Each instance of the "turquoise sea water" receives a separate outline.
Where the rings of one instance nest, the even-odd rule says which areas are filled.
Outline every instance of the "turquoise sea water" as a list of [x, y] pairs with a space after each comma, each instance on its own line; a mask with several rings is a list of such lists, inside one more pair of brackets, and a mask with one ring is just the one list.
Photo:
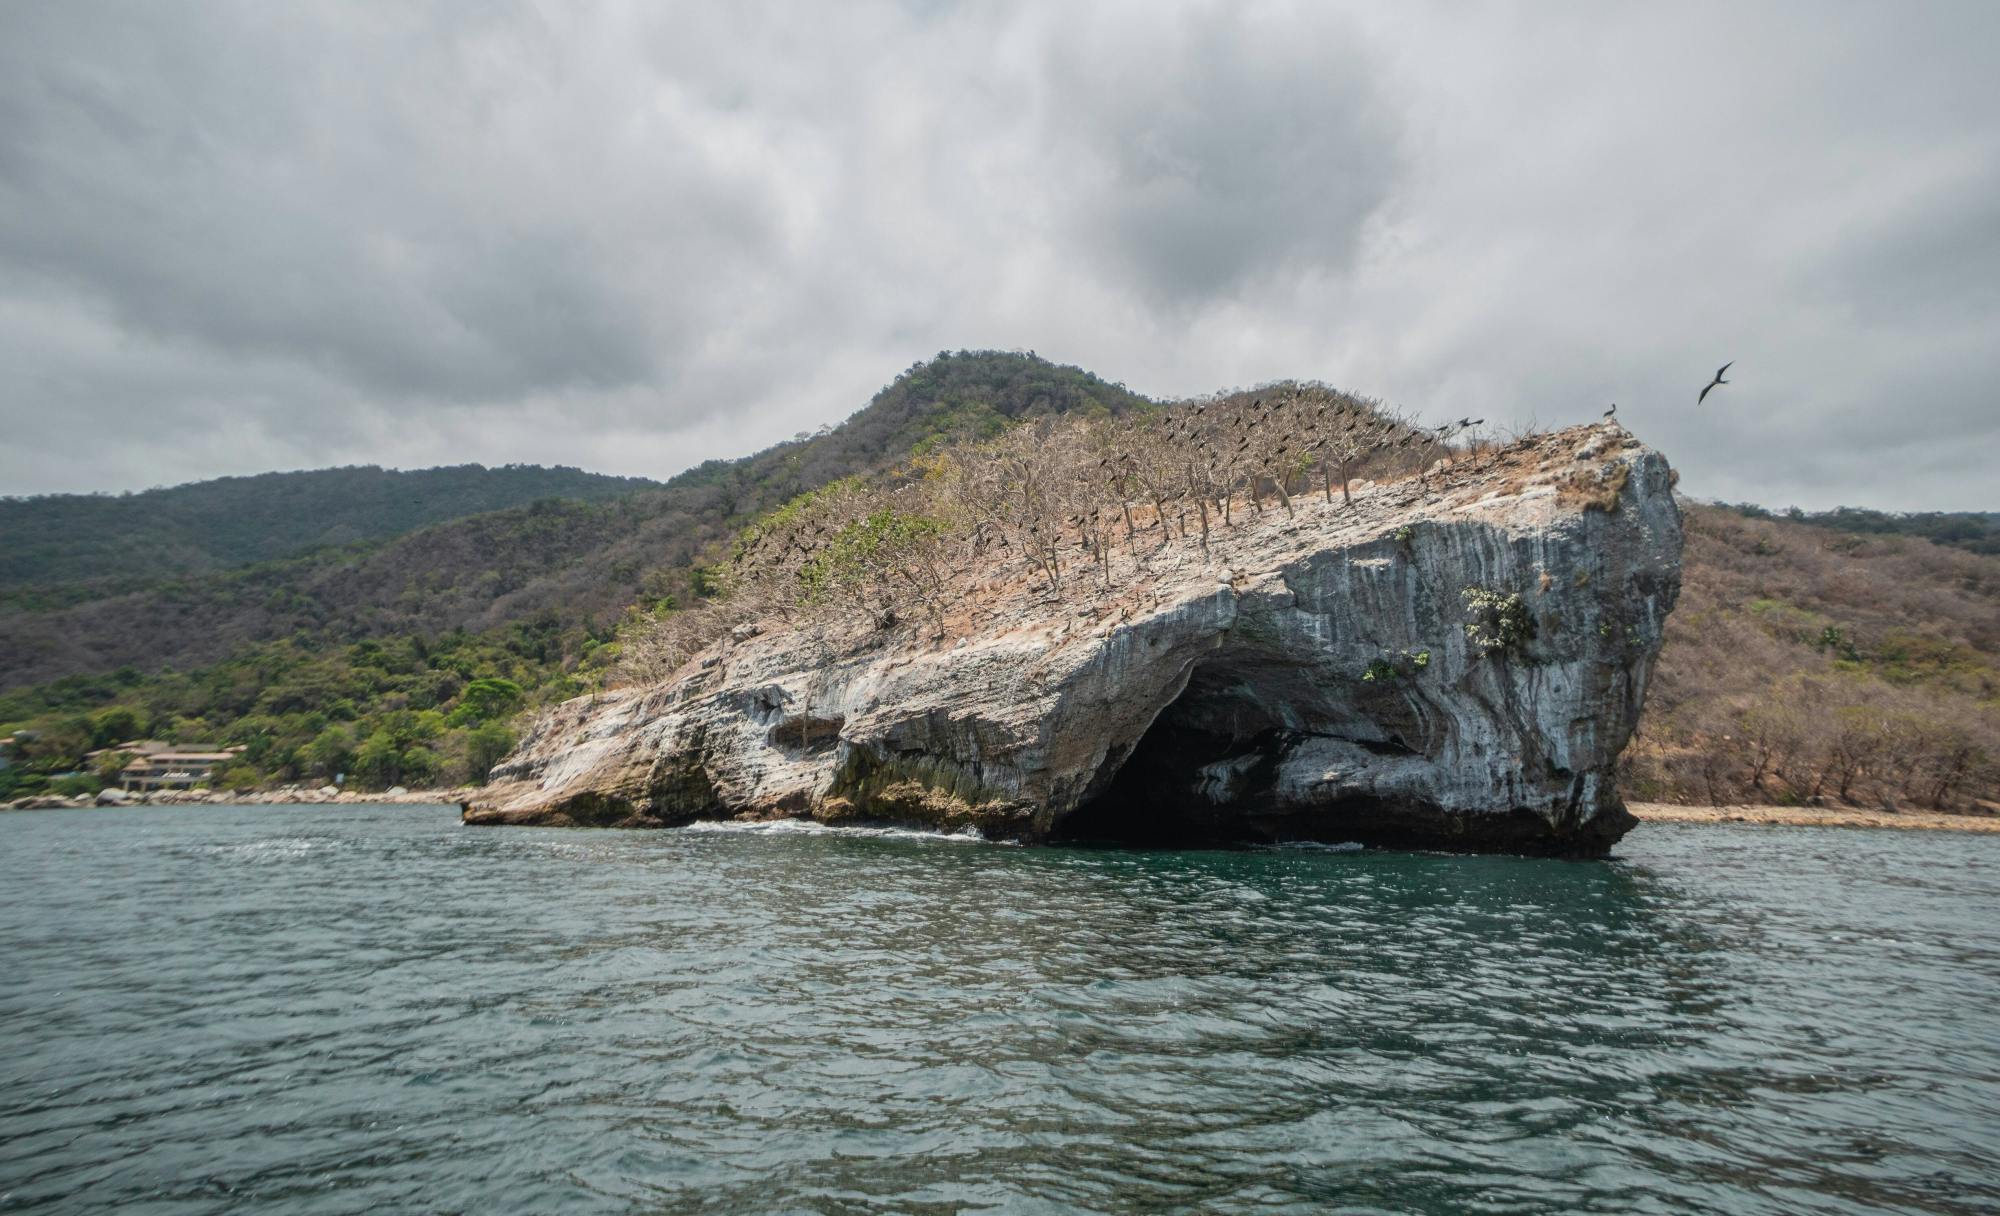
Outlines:
[[25, 812], [0, 816], [0, 1211], [143, 1212], [1992, 1212], [2000, 1209], [2000, 836], [1736, 827], [1644, 826], [1602, 864], [1356, 851], [1166, 852], [1020, 848], [907, 836], [726, 829], [633, 833], [461, 828], [447, 808], [317, 807]]

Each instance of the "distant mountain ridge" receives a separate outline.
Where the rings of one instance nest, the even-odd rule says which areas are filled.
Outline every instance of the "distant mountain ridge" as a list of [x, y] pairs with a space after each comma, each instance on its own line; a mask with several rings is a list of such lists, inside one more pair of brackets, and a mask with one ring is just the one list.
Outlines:
[[600, 501], [660, 485], [650, 479], [602, 475], [567, 467], [466, 465], [407, 471], [361, 466], [229, 477], [122, 495], [54, 495], [0, 499], [0, 590], [101, 579], [127, 581], [205, 573], [290, 557], [318, 548], [385, 539], [448, 520], [548, 499]]
[[[354, 546], [107, 588], [0, 585], [0, 690], [132, 666], [140, 671], [183, 670], [220, 661], [246, 646], [302, 636], [317, 645], [336, 645], [366, 638], [491, 630], [528, 622], [582, 645], [578, 631], [607, 632], [628, 605], [688, 604], [699, 592], [697, 571], [706, 551], [728, 539], [741, 524], [809, 489], [898, 458], [941, 436], [993, 433], [1013, 420], [1050, 413], [1115, 413], [1151, 407], [1149, 399], [1083, 370], [1017, 352], [959, 351], [914, 364], [841, 425], [732, 461], [712, 460], [663, 482], [596, 496], [572, 495], [463, 516]], [[38, 539], [60, 544], [73, 524]], [[61, 499], [63, 505], [128, 499]], [[30, 507], [45, 500], [17, 500], [6, 507]]]
[[1808, 513], [1795, 508], [1780, 512], [1749, 503], [1716, 504], [1752, 519], [1778, 519], [1851, 534], [1915, 536], [1937, 544], [1989, 556], [2000, 556], [2000, 512], [1889, 512], [1845, 506], [1826, 511]]

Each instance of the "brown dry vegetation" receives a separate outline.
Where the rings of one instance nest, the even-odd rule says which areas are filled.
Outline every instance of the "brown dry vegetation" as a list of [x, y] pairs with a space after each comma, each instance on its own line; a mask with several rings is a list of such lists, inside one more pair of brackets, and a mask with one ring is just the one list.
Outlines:
[[1970, 810], [2000, 800], [2000, 561], [1910, 538], [1854, 536], [1785, 521], [1749, 519], [1723, 508], [1693, 505], [1689, 510], [1683, 596], [1672, 618], [1641, 728], [1624, 760], [1624, 789], [1632, 799], [1676, 803], [1814, 805]]
[[1412, 428], [1374, 403], [1315, 384], [1281, 384], [1113, 419], [1044, 418], [991, 437], [937, 446], [877, 476], [847, 478], [795, 499], [742, 532], [716, 576], [724, 595], [694, 610], [634, 621], [623, 637], [624, 678], [642, 683], [664, 679], [733, 627], [774, 615], [796, 629], [849, 636], [898, 629], [933, 638], [967, 626], [995, 595], [1085, 600], [1145, 581], [1154, 562], [1169, 552], [1205, 553], [1218, 534], [1239, 527], [1246, 515], [1295, 514], [1300, 494], [1346, 495], [1352, 477], [1414, 471], [1454, 451], [1447, 438], [1459, 428]]

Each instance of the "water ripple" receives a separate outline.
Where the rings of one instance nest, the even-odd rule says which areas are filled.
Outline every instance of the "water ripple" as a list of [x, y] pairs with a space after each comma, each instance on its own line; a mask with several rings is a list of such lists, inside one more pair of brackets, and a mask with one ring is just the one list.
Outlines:
[[652, 833], [460, 830], [444, 808], [47, 811], [0, 817], [0, 1209], [24, 1211], [1131, 1212], [1985, 1212], [2000, 1204], [2000, 838], [1650, 825], [1612, 863], [1590, 864], [1330, 849], [1191, 854], [1004, 848], [969, 839], [791, 825]]

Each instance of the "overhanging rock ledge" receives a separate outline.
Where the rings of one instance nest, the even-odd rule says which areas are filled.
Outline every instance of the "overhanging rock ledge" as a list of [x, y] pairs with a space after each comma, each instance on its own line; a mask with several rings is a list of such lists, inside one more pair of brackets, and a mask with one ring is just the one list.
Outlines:
[[1054, 597], [1037, 592], [1025, 571], [994, 567], [960, 619], [939, 639], [915, 631], [827, 638], [770, 622], [720, 642], [664, 683], [571, 700], [543, 716], [462, 815], [468, 824], [670, 826], [696, 819], [807, 816], [823, 821], [911, 824], [1026, 841], [1082, 836], [1165, 843], [1320, 840], [1582, 856], [1603, 854], [1633, 823], [1614, 789], [1615, 764], [1638, 719], [1666, 617], [1679, 594], [1682, 523], [1667, 462], [1613, 422], [1545, 435], [1411, 479], [1357, 487], [1352, 506], [1300, 497], [1295, 519], [1273, 506], [1217, 534], [1211, 554], [1171, 547], [1122, 584]]

